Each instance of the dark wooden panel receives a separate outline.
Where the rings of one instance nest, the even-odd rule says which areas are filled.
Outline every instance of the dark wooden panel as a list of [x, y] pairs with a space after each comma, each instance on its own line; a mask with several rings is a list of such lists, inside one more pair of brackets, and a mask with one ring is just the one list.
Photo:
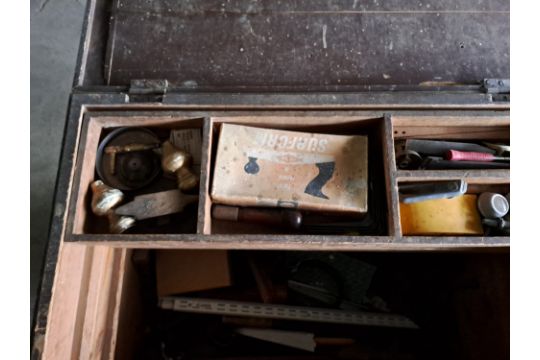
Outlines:
[[473, 83], [487, 77], [509, 77], [509, 1], [391, 1], [380, 4], [375, 1], [247, 1], [134, 1], [118, 0], [114, 6], [108, 65], [109, 82], [114, 85], [127, 84], [133, 78], [165, 78], [180, 85], [195, 88], [210, 86], [278, 86], [303, 87], [308, 90], [323, 86], [336, 85], [396, 84], [405, 85], [433, 82]]

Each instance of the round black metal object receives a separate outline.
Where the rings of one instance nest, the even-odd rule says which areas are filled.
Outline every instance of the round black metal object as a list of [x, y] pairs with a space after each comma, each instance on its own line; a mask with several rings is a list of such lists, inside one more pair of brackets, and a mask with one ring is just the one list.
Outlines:
[[397, 167], [400, 169], [405, 169], [409, 170], [418, 169], [423, 160], [420, 154], [414, 151], [410, 150], [405, 151], [397, 154], [396, 158]]
[[[124, 127], [113, 130], [100, 142], [96, 158], [96, 170], [98, 175], [104, 183], [114, 188], [122, 190], [136, 190], [146, 186], [153, 182], [161, 172], [160, 159], [158, 155], [152, 149], [159, 146], [160, 142], [159, 138], [151, 131], [145, 128], [131, 127]], [[122, 147], [142, 148], [126, 151], [122, 150]]]

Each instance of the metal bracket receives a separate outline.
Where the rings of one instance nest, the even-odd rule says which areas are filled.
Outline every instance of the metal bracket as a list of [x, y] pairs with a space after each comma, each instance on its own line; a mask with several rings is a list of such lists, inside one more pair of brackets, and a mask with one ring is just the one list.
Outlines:
[[482, 88], [485, 93], [492, 94], [510, 94], [510, 79], [503, 79], [491, 78], [489, 79], [484, 79], [482, 83]]
[[129, 102], [162, 102], [165, 94], [166, 94], [169, 87], [169, 81], [162, 79], [132, 79], [130, 85], [129, 92]]

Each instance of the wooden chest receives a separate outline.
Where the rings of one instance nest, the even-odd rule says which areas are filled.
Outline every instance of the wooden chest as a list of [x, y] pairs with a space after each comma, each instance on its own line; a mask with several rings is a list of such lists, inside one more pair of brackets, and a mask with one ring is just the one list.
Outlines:
[[[399, 188], [402, 184], [446, 180], [466, 180], [470, 194], [492, 191], [507, 194], [510, 190], [510, 170], [400, 170], [396, 165], [396, 143], [404, 139], [510, 141], [509, 65], [509, 5], [506, 1], [394, 2], [385, 3], [298, 1], [287, 2], [217, 1], [184, 2], [160, 1], [89, 0], [74, 85], [65, 131], [45, 268], [33, 335], [33, 357], [47, 359], [80, 358], [138, 358], [138, 342], [144, 334], [149, 310], [143, 294], [151, 291], [136, 266], [152, 257], [156, 249], [231, 250], [231, 254], [271, 251], [299, 251], [344, 252], [373, 261], [410, 277], [412, 296], [424, 311], [417, 320], [424, 323], [424, 341], [433, 341], [433, 347], [416, 345], [424, 356], [442, 358], [507, 358], [509, 354], [509, 236], [404, 236], [400, 221]], [[212, 219], [211, 187], [220, 125], [229, 123], [285, 130], [369, 136], [370, 171], [381, 216], [377, 218], [377, 230], [367, 234], [286, 233]], [[95, 180], [96, 149], [104, 133], [123, 127], [141, 126], [160, 131], [175, 128], [199, 128], [202, 135], [199, 199], [191, 229], [176, 232], [108, 235], [89, 209], [90, 183]]]

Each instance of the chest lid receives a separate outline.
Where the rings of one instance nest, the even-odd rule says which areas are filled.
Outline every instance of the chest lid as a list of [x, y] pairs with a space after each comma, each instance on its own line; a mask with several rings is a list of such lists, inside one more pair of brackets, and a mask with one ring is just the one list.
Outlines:
[[323, 91], [392, 89], [477, 84], [485, 78], [509, 78], [509, 4], [508, 0], [404, 1], [332, 1], [310, 0], [281, 1], [221, 0], [176, 1], [170, 0], [90, 0], [80, 56], [80, 64], [75, 82], [76, 87], [101, 86], [129, 86], [133, 80], [166, 80], [168, 85], [180, 89], [204, 91], [210, 90], [231, 91]]

